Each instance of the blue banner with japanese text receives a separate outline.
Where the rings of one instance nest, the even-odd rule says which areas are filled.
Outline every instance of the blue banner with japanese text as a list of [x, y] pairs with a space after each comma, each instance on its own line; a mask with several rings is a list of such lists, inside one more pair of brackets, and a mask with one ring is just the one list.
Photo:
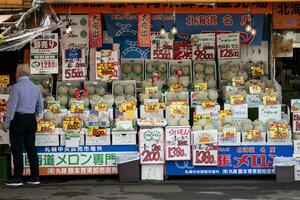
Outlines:
[[268, 175], [275, 174], [275, 171], [273, 167], [273, 158], [278, 156], [291, 157], [293, 154], [293, 146], [220, 146], [218, 153], [218, 166], [193, 166], [192, 161], [188, 161], [166, 162], [166, 175], [198, 175], [202, 176], [209, 175]]

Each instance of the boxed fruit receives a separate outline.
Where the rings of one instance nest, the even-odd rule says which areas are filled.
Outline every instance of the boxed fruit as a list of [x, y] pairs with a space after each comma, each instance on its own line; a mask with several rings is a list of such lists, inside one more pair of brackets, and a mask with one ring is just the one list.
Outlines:
[[193, 76], [194, 84], [197, 83], [207, 83], [207, 88], [210, 89], [216, 89], [217, 83], [216, 85], [217, 80], [217, 76], [216, 65], [215, 61], [194, 61], [193, 64]]
[[168, 73], [168, 60], [146, 60], [145, 65], [145, 80], [149, 80], [151, 79], [153, 81], [159, 80], [163, 81], [164, 84], [167, 83]]
[[167, 77], [188, 77], [188, 80], [191, 81], [192, 81], [192, 70], [191, 61], [189, 60], [172, 60], [170, 61], [169, 62], [169, 76]]
[[121, 59], [121, 80], [135, 80], [136, 82], [140, 82], [144, 80], [144, 60], [142, 59]]

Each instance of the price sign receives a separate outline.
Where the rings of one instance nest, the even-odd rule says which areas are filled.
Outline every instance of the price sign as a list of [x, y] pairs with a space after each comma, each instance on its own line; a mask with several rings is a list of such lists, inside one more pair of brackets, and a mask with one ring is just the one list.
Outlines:
[[173, 115], [186, 115], [187, 113], [187, 104], [182, 102], [175, 102], [171, 104], [170, 107], [170, 114]]
[[165, 159], [164, 152], [164, 139], [163, 134], [164, 132], [162, 128], [158, 128], [160, 129], [140, 129], [139, 138], [139, 150], [141, 158], [140, 161], [141, 164], [163, 164]]
[[232, 111], [230, 110], [220, 110], [218, 114], [219, 115], [219, 119], [221, 120], [226, 116], [232, 116]]
[[9, 86], [10, 80], [10, 76], [8, 75], [0, 75], [0, 87], [5, 88], [7, 88], [8, 84]]
[[206, 144], [200, 144], [193, 147], [193, 165], [196, 166], [217, 166], [218, 164], [218, 147], [216, 143], [208, 143]]
[[217, 46], [218, 58], [219, 60], [224, 59], [231, 59], [235, 58], [236, 59], [240, 58], [240, 33], [225, 33], [223, 34], [217, 34]]
[[245, 137], [244, 135], [245, 140], [250, 141], [255, 141], [253, 142], [257, 141], [257, 142], [262, 140], [262, 132], [259, 130], [248, 130], [246, 133]]
[[62, 64], [62, 77], [63, 81], [83, 80], [85, 80], [86, 74], [86, 68], [84, 50], [82, 49], [64, 49], [62, 52], [63, 63]]
[[195, 60], [214, 60], [215, 58], [215, 33], [206, 33], [204, 34], [195, 34], [191, 36], [192, 50], [192, 59]]
[[231, 95], [230, 98], [230, 104], [234, 105], [243, 104], [244, 102], [244, 96], [240, 94], [235, 94], [237, 95]]
[[202, 105], [203, 108], [211, 108], [215, 107], [215, 103], [212, 101], [202, 101], [201, 105]]
[[152, 103], [148, 102], [150, 103], [145, 103], [144, 108], [145, 108], [145, 112], [148, 113], [153, 114], [157, 114], [159, 112], [160, 108], [160, 104], [158, 103], [150, 102]]
[[276, 103], [276, 97], [274, 96], [264, 96], [263, 99], [263, 105], [275, 105]]
[[244, 86], [244, 77], [234, 77], [232, 80], [232, 85], [235, 87], [239, 87]]
[[227, 110], [231, 110], [232, 114], [232, 118], [235, 119], [243, 119], [248, 117], [248, 105], [247, 103], [235, 105], [229, 104], [225, 103], [227, 104], [224, 104], [224, 109]]
[[197, 91], [207, 91], [207, 83], [195, 83], [194, 86], [194, 90]]
[[291, 112], [300, 112], [300, 99], [291, 99]]
[[267, 106], [263, 105], [259, 105], [259, 120], [263, 121], [265, 123], [268, 119], [272, 118], [276, 120], [280, 120], [281, 118], [281, 104], [276, 104], [278, 105], [269, 105]]
[[193, 119], [193, 124], [198, 124], [199, 120], [203, 119], [207, 121], [208, 123], [212, 123], [213, 122], [212, 115], [211, 115], [207, 113], [197, 114], [194, 112]]
[[176, 92], [183, 89], [183, 85], [179, 83], [171, 85], [170, 90], [172, 92]]
[[165, 143], [166, 147], [166, 160], [190, 160], [191, 156], [191, 147], [190, 149], [191, 141], [191, 131], [190, 127], [166, 127], [165, 133], [166, 135], [166, 139]]
[[58, 45], [59, 47], [58, 38], [58, 34], [56, 33], [52, 33], [48, 34], [44, 34], [37, 37], [31, 41], [30, 48], [30, 53], [33, 54], [57, 54], [58, 52]]
[[30, 57], [30, 66], [31, 74], [57, 74], [58, 72], [58, 54], [31, 54]]
[[82, 101], [74, 101], [71, 103], [70, 112], [76, 114], [80, 114], [84, 113], [84, 102]]
[[300, 113], [296, 112], [294, 113], [293, 114], [293, 133], [300, 133]]
[[83, 127], [83, 123], [81, 118], [79, 117], [64, 117], [63, 120], [63, 130], [66, 131], [81, 131], [82, 127]]
[[39, 120], [37, 124], [37, 132], [40, 133], [54, 133], [55, 131], [55, 122], [52, 120]]
[[88, 136], [92, 136], [99, 137], [107, 134], [107, 129], [106, 127], [101, 124], [103, 123], [97, 122], [90, 122], [88, 125]]
[[158, 92], [158, 87], [156, 86], [152, 87], [145, 87], [145, 93], [148, 94], [153, 94]]
[[275, 89], [273, 88], [265, 88], [265, 92], [267, 93], [271, 93], [275, 91]]
[[192, 46], [190, 42], [188, 41], [174, 41], [174, 60], [191, 60], [192, 58]]
[[107, 103], [99, 102], [101, 103], [97, 103], [95, 106], [95, 111], [100, 112], [107, 112], [108, 110], [108, 104]]
[[158, 36], [154, 35], [152, 35], [151, 38], [151, 59], [163, 59], [172, 60], [173, 58], [173, 40], [168, 37], [167, 37], [163, 39]]
[[222, 131], [222, 136], [224, 139], [231, 140], [235, 139], [237, 136], [237, 132], [235, 127], [224, 127]]
[[253, 85], [249, 86], [249, 93], [252, 94], [259, 94], [262, 90], [261, 86], [259, 85]]
[[95, 79], [109, 82], [113, 80], [118, 80], [119, 78], [119, 68], [120, 64], [118, 59], [118, 55], [117, 51], [112, 51], [108, 50], [110, 51], [96, 51], [95, 58], [96, 59], [95, 66], [96, 66], [95, 73]]
[[255, 77], [259, 77], [264, 76], [264, 68], [262, 67], [258, 67], [254, 66], [252, 67], [251, 68], [251, 75]]
[[48, 101], [47, 104], [47, 110], [51, 112], [56, 114], [59, 113], [60, 113], [61, 109], [61, 105], [59, 101]]
[[272, 124], [270, 128], [270, 138], [273, 139], [287, 139], [289, 134], [288, 128], [288, 124]]
[[120, 105], [119, 106], [119, 112], [135, 111], [136, 109], [136, 102], [134, 101], [129, 100], [131, 101], [127, 101], [123, 103]]

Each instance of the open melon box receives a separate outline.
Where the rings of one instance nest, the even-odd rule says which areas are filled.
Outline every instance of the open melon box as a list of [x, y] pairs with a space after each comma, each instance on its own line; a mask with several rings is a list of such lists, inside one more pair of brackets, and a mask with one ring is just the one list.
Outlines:
[[155, 80], [162, 80], [164, 83], [165, 84], [167, 83], [168, 73], [168, 60], [152, 60], [150, 59], [145, 61], [145, 70], [144, 68], [145, 76], [145, 80], [150, 80], [148, 79]]
[[193, 80], [197, 80], [201, 79], [204, 81], [208, 80], [212, 78], [214, 78], [217, 84], [217, 75], [216, 62], [214, 61], [204, 61], [196, 60], [194, 61], [193, 62], [193, 69], [192, 67]]
[[223, 88], [223, 86], [227, 86], [228, 83], [231, 83], [233, 77], [238, 76], [237, 72], [242, 70], [241, 64], [241, 60], [239, 59], [236, 59], [232, 60], [219, 60], [218, 64], [219, 74], [219, 84], [220, 88]]
[[127, 59], [123, 58], [125, 59], [121, 59], [121, 75], [120, 79], [123, 80], [135, 80], [138, 88], [141, 88], [141, 83], [144, 79], [145, 75], [144, 63], [144, 59]]
[[172, 60], [170, 61], [169, 62], [169, 76], [167, 77], [171, 77], [173, 75], [177, 75], [178, 77], [183, 76], [188, 76], [191, 83], [192, 79], [192, 64], [190, 60]]

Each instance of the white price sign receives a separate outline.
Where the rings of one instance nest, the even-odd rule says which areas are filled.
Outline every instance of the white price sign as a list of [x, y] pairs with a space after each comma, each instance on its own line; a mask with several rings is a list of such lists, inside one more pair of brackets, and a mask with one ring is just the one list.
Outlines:
[[83, 80], [85, 80], [86, 74], [86, 66], [85, 61], [84, 50], [82, 49], [66, 49], [62, 51], [63, 64], [62, 65], [62, 75], [63, 81]]
[[232, 118], [237, 119], [243, 119], [248, 118], [248, 104], [230, 105], [232, 104], [224, 104], [224, 109], [227, 110], [231, 110], [232, 114]]
[[58, 72], [58, 54], [31, 54], [30, 57], [30, 64], [31, 74], [57, 74]]
[[165, 59], [172, 60], [173, 58], [173, 40], [168, 38], [169, 37], [161, 38], [160, 37], [155, 35], [151, 35], [151, 59]]
[[293, 133], [300, 133], [300, 113], [293, 113]]
[[190, 145], [191, 145], [190, 141], [191, 137], [191, 131], [190, 127], [166, 127], [165, 133], [166, 143], [165, 141], [166, 149], [166, 160], [190, 160], [191, 158], [191, 150]]
[[196, 166], [217, 166], [218, 164], [218, 147], [217, 143], [206, 143], [208, 144], [203, 144], [197, 145], [193, 147], [193, 165]]
[[162, 128], [158, 128], [156, 129], [141, 129], [139, 133], [139, 150], [141, 158], [140, 161], [141, 164], [163, 164], [165, 159], [164, 158], [164, 147], [163, 130]]
[[276, 120], [280, 120], [281, 118], [281, 105], [279, 104], [277, 105], [259, 105], [259, 120], [260, 120], [265, 123], [267, 120], [271, 118]]
[[215, 33], [207, 33], [203, 34], [195, 34], [191, 36], [192, 50], [192, 59], [195, 60], [214, 60], [215, 58], [215, 42], [216, 38], [215, 37]]
[[217, 45], [218, 59], [230, 59], [234, 58], [235, 59], [240, 58], [240, 33], [226, 33], [222, 34], [218, 34], [217, 37]]
[[58, 54], [58, 34], [56, 33], [52, 33], [50, 34], [44, 34], [32, 40], [30, 46], [30, 53], [33, 54]]

